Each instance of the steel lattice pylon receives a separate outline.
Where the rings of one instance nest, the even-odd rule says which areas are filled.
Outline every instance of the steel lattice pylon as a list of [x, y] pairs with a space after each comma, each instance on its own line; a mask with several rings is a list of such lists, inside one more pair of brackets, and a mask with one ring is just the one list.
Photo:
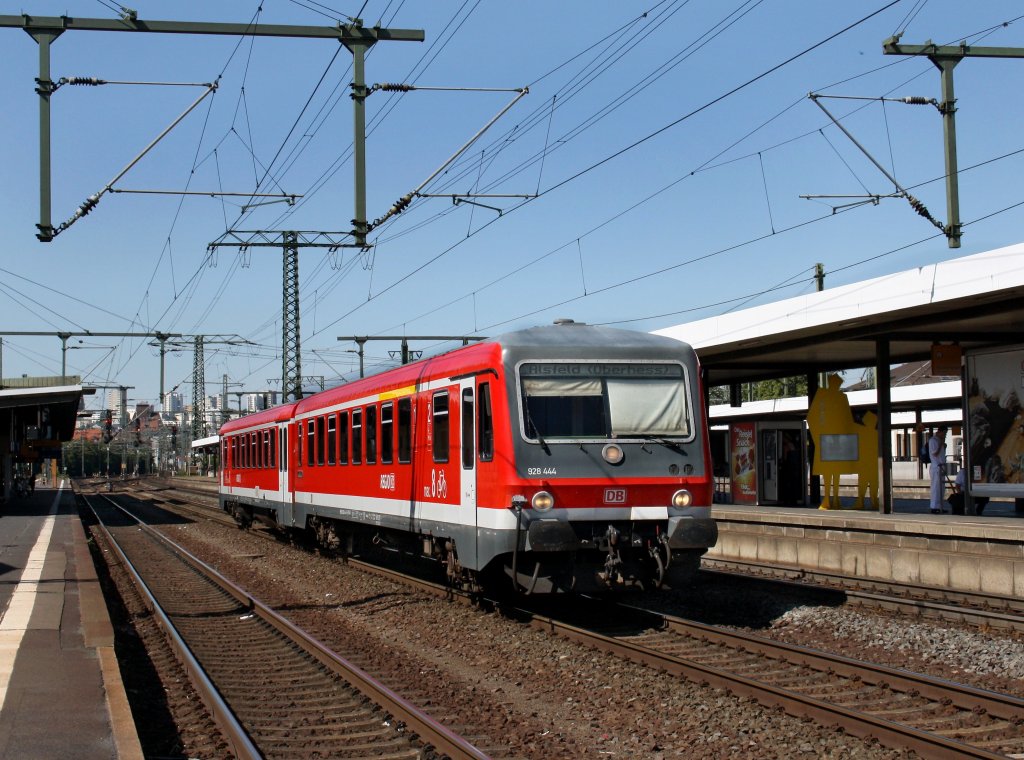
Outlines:
[[206, 414], [205, 376], [204, 365], [204, 336], [197, 334], [194, 338], [194, 346], [193, 353], [194, 357], [193, 372], [193, 409], [191, 430], [193, 441], [205, 437]]
[[300, 351], [299, 266], [298, 253], [298, 234], [294, 232], [285, 232], [283, 236], [283, 289], [282, 328], [282, 389], [285, 400], [302, 398], [302, 381]]

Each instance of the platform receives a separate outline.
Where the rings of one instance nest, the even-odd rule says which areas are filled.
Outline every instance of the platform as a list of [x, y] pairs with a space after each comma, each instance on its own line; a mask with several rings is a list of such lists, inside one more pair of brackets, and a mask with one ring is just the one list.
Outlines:
[[953, 515], [948, 511], [939, 515], [930, 514], [928, 499], [894, 499], [894, 514], [852, 509], [853, 498], [842, 498], [845, 509], [821, 510], [811, 507], [761, 506], [715, 504], [711, 511], [719, 526], [719, 543], [706, 554], [710, 558], [755, 561], [801, 569], [991, 594], [1006, 597], [1024, 598], [1024, 516], [1016, 512], [1013, 500], [991, 501], [984, 510], [984, 516]]
[[115, 653], [112, 628], [71, 490], [66, 485], [62, 488], [36, 488], [35, 494], [0, 505], [0, 758], [75, 758], [79, 760], [141, 760], [143, 756], [125, 694]]

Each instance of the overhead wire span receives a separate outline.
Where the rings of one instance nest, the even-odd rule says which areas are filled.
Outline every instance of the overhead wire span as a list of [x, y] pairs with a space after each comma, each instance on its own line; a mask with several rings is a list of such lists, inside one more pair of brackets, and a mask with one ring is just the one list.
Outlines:
[[63, 85], [84, 86], [121, 85], [154, 86], [187, 87], [212, 87], [213, 83], [181, 82], [138, 81], [106, 80], [93, 77], [61, 77], [50, 91], [54, 91]]
[[485, 132], [520, 100], [529, 93], [529, 89], [526, 87], [513, 90], [518, 94], [494, 116], [472, 137], [429, 176], [414, 189], [397, 200], [393, 206], [383, 215], [368, 225], [367, 232], [371, 231], [391, 217], [403, 212], [424, 187], [440, 174], [481, 137]]
[[811, 92], [808, 96], [833, 122], [870, 161], [886, 176], [899, 192], [899, 196], [906, 199], [914, 211], [930, 222], [948, 236], [949, 234], [944, 225], [933, 217], [925, 205], [898, 182], [895, 177], [886, 170], [826, 108], [820, 102], [821, 95]]
[[191, 196], [224, 197], [271, 198], [286, 202], [290, 205], [294, 204], [297, 198], [301, 198], [304, 196], [297, 194], [236, 192], [216, 191], [163, 190], [149, 189], [124, 189], [112, 188], [108, 191], [112, 193], [147, 194], [180, 195]]
[[207, 90], [191, 104], [167, 127], [118, 173], [98, 192], [90, 196], [79, 206], [74, 215], [57, 227], [52, 234], [55, 236], [66, 230], [79, 219], [87, 215], [96, 206], [103, 195], [112, 190], [114, 184], [119, 180], [129, 171], [158, 143], [208, 96], [216, 91], [218, 84], [215, 82], [207, 85]]

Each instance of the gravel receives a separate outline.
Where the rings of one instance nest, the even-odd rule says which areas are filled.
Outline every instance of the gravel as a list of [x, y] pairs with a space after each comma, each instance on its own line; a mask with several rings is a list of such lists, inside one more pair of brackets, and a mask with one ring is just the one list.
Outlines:
[[193, 523], [172, 528], [170, 532], [196, 553], [335, 649], [371, 672], [406, 674], [404, 683], [394, 685], [402, 693], [416, 692], [434, 715], [467, 736], [492, 755], [530, 758], [623, 757], [676, 758], [790, 758], [794, 757], [891, 758], [913, 756], [836, 732], [832, 728], [797, 719], [744, 698], [670, 677], [526, 627], [493, 614], [431, 598], [325, 558], [209, 524]]

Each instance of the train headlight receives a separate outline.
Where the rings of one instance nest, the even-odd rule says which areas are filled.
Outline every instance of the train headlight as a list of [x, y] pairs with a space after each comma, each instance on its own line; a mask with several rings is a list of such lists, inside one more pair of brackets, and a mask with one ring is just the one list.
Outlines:
[[610, 464], [616, 465], [622, 462], [624, 455], [622, 448], [618, 444], [608, 443], [602, 450], [602, 457]]
[[681, 508], [690, 506], [693, 502], [693, 497], [690, 491], [686, 489], [680, 489], [673, 494], [671, 501], [671, 505], [674, 507]]
[[545, 512], [551, 509], [554, 505], [554, 497], [548, 492], [544, 491], [540, 491], [533, 495], [531, 502], [532, 508], [541, 512]]

